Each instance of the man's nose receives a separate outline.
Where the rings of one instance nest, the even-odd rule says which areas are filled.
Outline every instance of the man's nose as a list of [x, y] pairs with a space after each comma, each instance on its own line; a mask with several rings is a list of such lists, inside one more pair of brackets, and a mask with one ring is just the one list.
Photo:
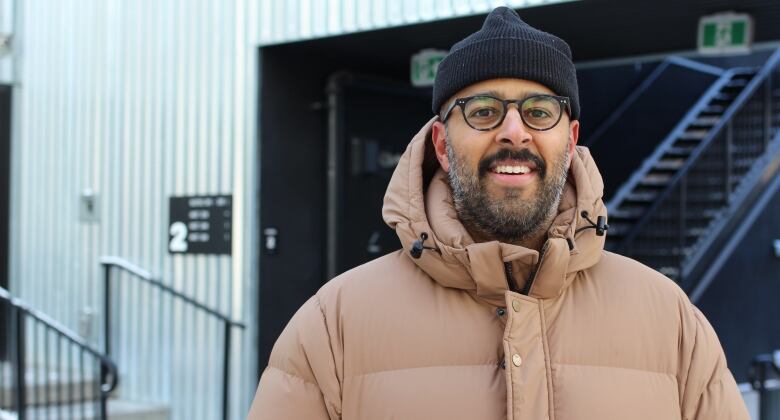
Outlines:
[[520, 146], [532, 141], [532, 136], [529, 129], [524, 123], [516, 106], [512, 106], [510, 105], [507, 110], [507, 114], [498, 129], [495, 140], [504, 145]]

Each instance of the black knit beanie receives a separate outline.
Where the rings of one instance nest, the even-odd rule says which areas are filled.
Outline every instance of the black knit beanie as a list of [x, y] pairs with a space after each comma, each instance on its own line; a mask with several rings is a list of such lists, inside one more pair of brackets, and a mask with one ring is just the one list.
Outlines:
[[579, 104], [577, 78], [570, 49], [567, 43], [553, 35], [534, 28], [525, 23], [514, 10], [506, 7], [498, 7], [488, 15], [481, 29], [455, 44], [438, 67], [433, 89], [433, 113], [438, 114], [443, 103], [460, 90], [474, 83], [495, 78], [518, 78], [537, 82], [549, 88], [558, 95], [570, 97], [571, 103], [571, 120], [579, 119]]

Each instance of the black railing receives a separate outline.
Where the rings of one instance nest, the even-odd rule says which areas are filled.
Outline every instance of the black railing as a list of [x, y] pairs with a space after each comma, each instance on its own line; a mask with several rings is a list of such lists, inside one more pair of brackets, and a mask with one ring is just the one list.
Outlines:
[[639, 184], [645, 175], [651, 171], [654, 165], [689, 127], [692, 123], [712, 101], [715, 96], [720, 94], [722, 90], [733, 78], [741, 69], [730, 69], [723, 72], [720, 76], [690, 109], [680, 121], [659, 144], [655, 150], [617, 191], [607, 204], [607, 209], [612, 210], [617, 209], [625, 202], [626, 198]]
[[598, 126], [586, 140], [585, 145], [591, 148], [595, 146], [609, 129], [622, 119], [629, 108], [639, 100], [670, 67], [676, 66], [699, 72], [708, 74], [718, 77], [723, 76], [726, 70], [720, 68], [681, 57], [671, 56], [664, 59], [623, 101], [614, 111], [610, 112], [609, 116], [602, 122]]
[[112, 319], [112, 312], [118, 312], [111, 306], [118, 305], [114, 301], [112, 295], [112, 270], [116, 269], [130, 274], [129, 278], [135, 279], [207, 315], [221, 323], [224, 328], [224, 333], [222, 347], [223, 354], [221, 370], [221, 413], [222, 419], [227, 420], [229, 414], [230, 360], [233, 328], [245, 329], [245, 325], [196, 300], [165, 284], [147, 271], [119, 257], [106, 256], [99, 259], [104, 271], [104, 343], [106, 353], [110, 355], [113, 350], [113, 329], [122, 323]]
[[759, 393], [759, 420], [780, 420], [780, 349], [772, 353], [760, 354], [752, 360], [748, 373], [748, 378], [752, 388]]
[[[45, 314], [32, 308], [20, 299], [13, 297], [5, 288], [0, 288], [0, 306], [8, 306], [11, 326], [3, 339], [10, 343], [9, 350], [11, 354], [10, 373], [5, 368], [1, 370], [0, 407], [15, 412], [18, 419], [35, 418], [56, 418], [60, 419], [93, 418], [107, 419], [107, 401], [118, 382], [117, 368], [112, 360], [105, 354], [96, 349], [73, 332]], [[85, 358], [92, 359], [85, 363]]]
[[[691, 255], [694, 247], [717, 214], [731, 199], [733, 193], [755, 161], [767, 151], [774, 136], [777, 114], [773, 109], [777, 96], [774, 86], [780, 61], [780, 50], [777, 50], [725, 111], [717, 123], [693, 150], [686, 162], [671, 178], [654, 202], [625, 237], [618, 249], [631, 256], [644, 255], [643, 261], [654, 267], [677, 267], [677, 278], [686, 289], [690, 287], [685, 278], [687, 258]], [[693, 119], [696, 114], [690, 113], [687, 118]]]

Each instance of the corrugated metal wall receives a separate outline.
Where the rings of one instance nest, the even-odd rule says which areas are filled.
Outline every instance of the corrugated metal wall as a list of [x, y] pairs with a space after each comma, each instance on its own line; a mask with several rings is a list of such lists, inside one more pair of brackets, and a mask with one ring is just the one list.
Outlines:
[[[256, 227], [256, 158], [255, 131], [257, 67], [256, 36], [257, 14], [256, 1], [184, 0], [17, 0], [14, 4], [15, 117], [14, 126], [12, 192], [11, 287], [17, 295], [100, 344], [101, 274], [98, 258], [103, 255], [121, 256], [155, 273], [169, 285], [238, 319], [252, 321], [255, 274], [251, 253]], [[174, 419], [216, 418], [220, 397], [207, 382], [220, 360], [221, 328], [188, 307], [162, 300], [122, 278], [116, 289], [124, 321], [116, 325], [121, 384], [120, 395], [173, 400]], [[234, 242], [232, 256], [172, 256], [167, 253], [168, 196], [218, 193], [233, 194]], [[253, 331], [235, 335], [232, 389], [234, 418], [243, 418], [256, 385]], [[87, 188], [98, 194], [99, 223], [79, 221], [79, 195]], [[172, 348], [174, 357], [164, 356]], [[195, 349], [210, 348], [203, 354]]]
[[574, 0], [259, 0], [259, 44], [266, 45], [348, 33], [430, 21], [489, 12], [494, 7], [505, 5], [516, 8], [531, 7]]

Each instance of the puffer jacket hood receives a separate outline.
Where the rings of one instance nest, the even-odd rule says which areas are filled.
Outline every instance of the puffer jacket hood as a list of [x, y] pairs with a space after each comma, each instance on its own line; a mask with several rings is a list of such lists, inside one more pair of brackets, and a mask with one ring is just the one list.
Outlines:
[[[593, 220], [607, 214], [601, 199], [603, 182], [586, 148], [576, 148], [558, 212], [541, 252], [500, 242], [474, 243], [456, 216], [445, 177], [429, 144], [430, 120], [409, 145], [392, 178], [384, 200], [383, 218], [397, 233], [403, 248], [343, 273], [326, 284], [299, 309], [276, 342], [249, 414], [250, 420], [445, 420], [719, 420], [745, 420], [749, 417], [713, 329], [675, 283], [636, 261], [603, 250], [604, 237], [596, 234], [582, 214]], [[424, 232], [428, 234], [423, 253], [417, 260], [408, 251]]]
[[[434, 252], [425, 251], [415, 263], [442, 286], [472, 291], [482, 298], [498, 304], [503, 302], [507, 283], [503, 281], [503, 263], [511, 263], [520, 289], [538, 266], [540, 256], [537, 251], [515, 245], [497, 242], [474, 243], [455, 212], [445, 174], [436, 159], [431, 140], [431, 126], [437, 118], [433, 117], [419, 132], [410, 143], [395, 170], [384, 199], [383, 218], [395, 230], [404, 248], [408, 250], [425, 232], [430, 238], [425, 244], [435, 248]], [[544, 275], [535, 276], [543, 281], [535, 282], [528, 295], [539, 298], [556, 297], [574, 277], [575, 273], [598, 263], [604, 244], [604, 236], [597, 236], [594, 229], [576, 230], [591, 225], [582, 215], [584, 211], [591, 220], [608, 215], [602, 200], [603, 181], [588, 150], [578, 146], [572, 158], [569, 174], [556, 217], [549, 231], [544, 253], [545, 264], [539, 266]]]

